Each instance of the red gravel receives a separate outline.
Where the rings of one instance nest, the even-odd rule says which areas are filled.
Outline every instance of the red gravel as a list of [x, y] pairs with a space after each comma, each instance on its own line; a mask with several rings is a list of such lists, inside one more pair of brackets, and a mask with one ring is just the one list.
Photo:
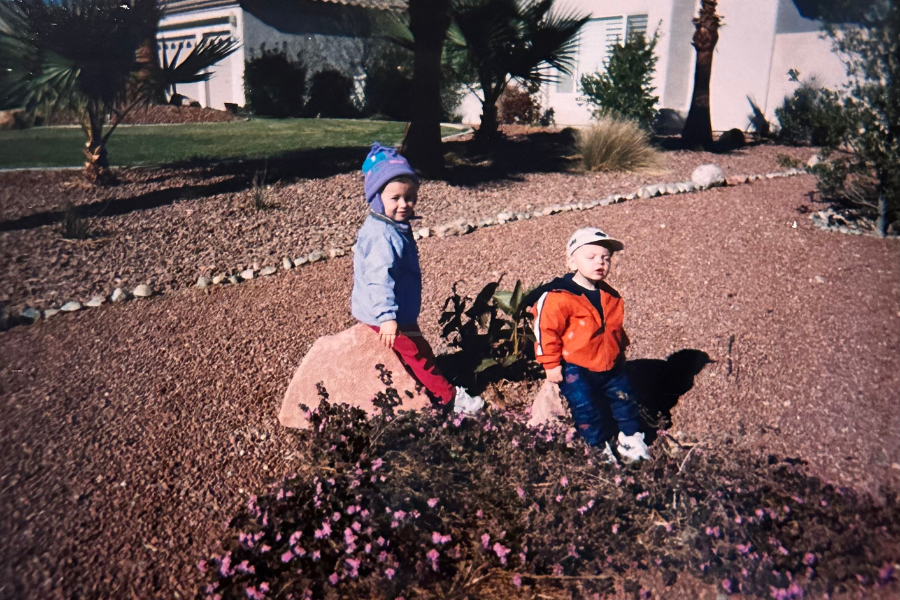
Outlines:
[[[197, 582], [196, 560], [215, 552], [223, 522], [248, 495], [294, 468], [294, 434], [278, 426], [276, 415], [291, 373], [315, 338], [350, 325], [351, 260], [347, 256], [275, 277], [203, 291], [191, 290], [62, 317], [0, 334], [0, 505], [6, 517], [0, 521], [0, 598], [168, 598], [193, 596]], [[833, 482], [875, 492], [882, 484], [897, 491], [900, 457], [898, 394], [900, 387], [900, 247], [898, 241], [821, 232], [797, 214], [815, 180], [803, 176], [693, 194], [644, 200], [481, 230], [460, 238], [425, 240], [420, 244], [426, 289], [422, 322], [427, 338], [437, 342], [437, 313], [453, 282], [462, 279], [470, 292], [500, 273], [532, 283], [561, 273], [563, 241], [578, 226], [597, 223], [627, 243], [610, 280], [626, 297], [633, 358], [662, 358], [683, 347], [704, 350], [717, 362], [704, 370], [673, 412], [674, 428], [712, 442], [727, 433], [737, 438], [736, 450], [803, 457], [813, 472]], [[728, 338], [733, 335], [733, 374], [726, 373]], [[548, 176], [541, 188], [546, 189], [567, 176]], [[541, 175], [522, 185], [539, 186]]]
[[[56, 307], [72, 299], [84, 301], [96, 294], [109, 295], [117, 286], [129, 290], [144, 282], [163, 292], [191, 286], [200, 275], [237, 272], [257, 262], [262, 266], [280, 265], [283, 256], [294, 258], [317, 249], [350, 248], [365, 212], [360, 175], [356, 172], [331, 177], [278, 182], [266, 193], [273, 210], [254, 210], [247, 188], [253, 176], [236, 165], [230, 174], [204, 169], [141, 169], [121, 171], [122, 185], [103, 189], [85, 186], [76, 172], [28, 172], [0, 173], [0, 259], [7, 273], [0, 284], [0, 301], [21, 310], [26, 304], [43, 309]], [[422, 217], [419, 225], [432, 227], [462, 217], [474, 220], [506, 210], [524, 211], [564, 202], [599, 199], [613, 193], [628, 193], [643, 185], [687, 180], [696, 166], [713, 161], [721, 166], [726, 176], [779, 171], [776, 156], [783, 153], [805, 161], [813, 151], [772, 145], [753, 147], [727, 155], [675, 151], [664, 153], [665, 168], [655, 172], [629, 173], [557, 173], [527, 174], [470, 186], [426, 181], [417, 210]], [[67, 203], [90, 206], [90, 225], [96, 237], [84, 241], [63, 239], [52, 214]]]

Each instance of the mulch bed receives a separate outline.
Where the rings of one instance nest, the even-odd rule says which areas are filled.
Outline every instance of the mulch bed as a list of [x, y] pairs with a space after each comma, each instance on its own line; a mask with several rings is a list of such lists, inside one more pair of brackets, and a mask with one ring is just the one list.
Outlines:
[[[200, 275], [231, 274], [253, 265], [280, 265], [283, 256], [294, 258], [318, 249], [350, 248], [366, 212], [358, 166], [366, 151], [353, 149], [335, 157], [316, 154], [314, 163], [339, 174], [326, 177], [310, 177], [308, 172], [295, 175], [297, 168], [309, 165], [240, 163], [179, 168], [120, 170], [120, 185], [98, 189], [83, 183], [78, 172], [26, 171], [0, 174], [0, 259], [7, 269], [0, 288], [0, 302], [17, 311], [28, 305], [42, 309], [56, 307], [72, 299], [84, 301], [97, 294], [108, 296], [117, 286], [129, 291], [142, 282], [164, 292], [191, 286]], [[491, 217], [504, 210], [526, 211], [554, 204], [602, 198], [611, 193], [629, 193], [642, 185], [687, 180], [695, 167], [711, 161], [721, 166], [727, 176], [783, 170], [776, 157], [785, 154], [805, 162], [812, 150], [764, 145], [722, 155], [678, 151], [664, 152], [665, 164], [659, 171], [631, 173], [527, 172], [496, 173], [467, 166], [446, 181], [425, 181], [420, 194], [418, 225], [432, 227], [459, 218]], [[66, 204], [75, 205], [86, 219], [91, 235], [85, 240], [63, 239], [59, 222]], [[263, 195], [271, 209], [255, 210], [249, 189], [255, 173], [265, 170], [269, 184]]]
[[[300, 467], [296, 434], [280, 428], [275, 417], [291, 374], [317, 336], [342, 330], [354, 321], [348, 311], [353, 261], [346, 256], [275, 277], [202, 291], [185, 289], [159, 298], [103, 307], [0, 333], [0, 505], [7, 517], [0, 521], [0, 598], [192, 598], [203, 581], [195, 563], [221, 550], [223, 526], [253, 494]], [[454, 281], [470, 295], [504, 273], [506, 282], [546, 280], [563, 272], [562, 247], [573, 229], [598, 224], [627, 242], [610, 279], [626, 300], [631, 359], [659, 361], [684, 348], [706, 352], [712, 359], [673, 408], [673, 430], [708, 444], [730, 435], [729, 452], [749, 457], [772, 454], [808, 461], [807, 473], [865, 494], [898, 489], [900, 416], [896, 402], [900, 381], [900, 250], [897, 240], [835, 234], [816, 229], [797, 209], [808, 210], [815, 179], [804, 176], [633, 202], [480, 230], [460, 238], [424, 240], [420, 245], [425, 291], [422, 330], [439, 350], [437, 317]], [[219, 253], [219, 239], [234, 257], [254, 249], [260, 259], [314, 244], [308, 234], [334, 222], [354, 232], [361, 214], [356, 174], [287, 183], [274, 189], [284, 208], [264, 213], [246, 213], [239, 192], [182, 200], [161, 208], [112, 217], [102, 225], [119, 243], [80, 245], [67, 264], [48, 265], [62, 244], [49, 227], [2, 234], [6, 280], [21, 282], [25, 268], [53, 278], [53, 285], [66, 292], [80, 289], [76, 280], [98, 268], [98, 289], [105, 285], [104, 265], [170, 265], [172, 288], [187, 283], [210, 257], [178, 258], [201, 247], [195, 237], [216, 236], [202, 243]], [[468, 189], [428, 183], [421, 209], [434, 222], [490, 206], [562, 201], [570, 194], [607, 194], [618, 184], [632, 186], [645, 175], [611, 176], [523, 175], [520, 180]], [[722, 165], [745, 172], [769, 169], [779, 148], [750, 162]], [[711, 587], [689, 587], [674, 587], [693, 597], [716, 597]], [[866, 592], [871, 597], [896, 597], [896, 586]], [[154, 190], [153, 177], [175, 173], [135, 171]], [[513, 404], [523, 386], [499, 386]], [[664, 177], [678, 178], [693, 166], [686, 161]], [[72, 191], [81, 202], [93, 201], [89, 191]], [[179, 171], [182, 185], [200, 174]], [[661, 583], [652, 597], [669, 596]], [[25, 202], [13, 208], [27, 215]]]
[[[166, 105], [152, 105], [135, 108], [131, 111], [122, 122], [122, 124], [165, 124], [227, 122], [244, 119], [229, 112], [210, 108]], [[76, 114], [72, 113], [61, 112], [44, 119], [42, 125], [80, 125], [80, 119]]]

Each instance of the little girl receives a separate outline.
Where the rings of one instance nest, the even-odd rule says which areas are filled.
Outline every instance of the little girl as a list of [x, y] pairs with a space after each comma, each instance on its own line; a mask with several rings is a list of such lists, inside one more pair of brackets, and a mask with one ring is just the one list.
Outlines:
[[376, 330], [385, 345], [395, 351], [414, 376], [439, 403], [448, 405], [452, 400], [455, 412], [475, 413], [485, 404], [480, 397], [472, 397], [461, 387], [454, 387], [436, 368], [433, 350], [423, 336], [417, 323], [420, 311], [422, 283], [417, 248], [408, 222], [414, 215], [419, 179], [406, 160], [394, 149], [374, 143], [363, 165], [365, 196], [371, 210], [359, 232], [354, 255], [354, 281], [351, 300], [353, 317]]

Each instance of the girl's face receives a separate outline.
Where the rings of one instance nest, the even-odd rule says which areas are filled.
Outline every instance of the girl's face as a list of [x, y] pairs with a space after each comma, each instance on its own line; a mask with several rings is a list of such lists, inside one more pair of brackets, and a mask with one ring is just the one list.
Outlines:
[[381, 194], [382, 202], [384, 206], [384, 212], [385, 216], [397, 222], [408, 222], [414, 215], [414, 208], [417, 201], [417, 196], [418, 186], [415, 182], [400, 180], [388, 182]]

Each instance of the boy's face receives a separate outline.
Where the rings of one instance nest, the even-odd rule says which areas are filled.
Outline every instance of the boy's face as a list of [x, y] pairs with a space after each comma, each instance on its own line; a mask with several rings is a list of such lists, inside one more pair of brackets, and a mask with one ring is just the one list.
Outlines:
[[603, 246], [595, 244], [587, 244], [580, 247], [568, 258], [567, 262], [570, 269], [574, 270], [583, 277], [592, 282], [597, 283], [605, 279], [609, 274], [611, 270], [611, 253], [609, 249]]
[[418, 184], [410, 181], [398, 180], [389, 182], [385, 187], [381, 195], [382, 202], [384, 206], [385, 216], [397, 222], [408, 222], [414, 215], [414, 208], [417, 201]]

